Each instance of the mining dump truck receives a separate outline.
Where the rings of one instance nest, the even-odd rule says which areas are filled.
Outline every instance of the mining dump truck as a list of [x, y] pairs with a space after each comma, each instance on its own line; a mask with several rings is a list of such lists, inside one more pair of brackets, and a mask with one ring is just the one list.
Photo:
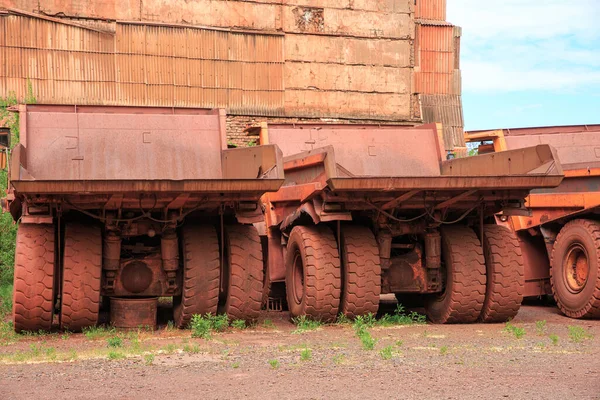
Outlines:
[[505, 322], [517, 314], [524, 291], [523, 258], [515, 233], [495, 223], [495, 214], [501, 211], [509, 215], [526, 213], [523, 203], [531, 188], [556, 188], [564, 177], [552, 146], [542, 145], [469, 158], [447, 160], [441, 127], [435, 124], [419, 127], [340, 125], [264, 125], [260, 130], [261, 144], [278, 144], [284, 155], [285, 183], [278, 192], [263, 195], [269, 258], [267, 268], [268, 303], [286, 303], [292, 316], [306, 315], [324, 321], [331, 321], [341, 313], [350, 318], [378, 311], [380, 294], [416, 297], [422, 301], [429, 320], [435, 323]]
[[277, 190], [283, 182], [282, 154], [274, 145], [227, 150], [224, 111], [198, 109], [29, 105], [19, 107], [21, 140], [12, 151], [9, 169], [9, 191], [3, 205], [20, 224], [17, 235], [14, 286], [14, 328], [18, 331], [47, 330], [57, 325], [66, 330], [75, 331], [97, 324], [102, 303], [110, 301], [110, 322], [119, 327], [133, 327], [156, 324], [157, 297], [172, 297], [175, 325], [185, 327], [194, 314], [225, 312], [232, 318], [250, 320], [257, 318], [262, 302], [263, 278], [263, 255], [259, 236], [252, 223], [264, 220], [258, 200], [265, 192]]
[[600, 125], [585, 125], [514, 129], [468, 132], [466, 138], [468, 142], [482, 142], [478, 152], [487, 153], [518, 149], [533, 145], [548, 144], [556, 148], [566, 178], [558, 187], [534, 190], [527, 198], [527, 205], [532, 213], [520, 216], [498, 216], [501, 222], [514, 229], [519, 240], [525, 263], [525, 297], [535, 297], [552, 295], [562, 313], [571, 318], [600, 318], [600, 217]]

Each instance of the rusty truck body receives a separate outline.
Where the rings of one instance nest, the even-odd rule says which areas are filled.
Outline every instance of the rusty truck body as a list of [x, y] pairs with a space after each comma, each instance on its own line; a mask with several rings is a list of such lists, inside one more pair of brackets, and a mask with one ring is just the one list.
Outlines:
[[560, 310], [567, 316], [574, 318], [600, 318], [600, 208], [600, 125], [580, 125], [467, 132], [466, 137], [467, 142], [484, 142], [479, 148], [480, 153], [498, 152], [517, 149], [532, 145], [549, 144], [555, 148], [564, 170], [565, 179], [557, 188], [535, 189], [527, 198], [528, 214], [519, 216], [499, 216], [505, 224], [515, 230], [519, 240], [525, 262], [525, 297], [553, 296]]
[[440, 126], [434, 124], [420, 127], [353, 125], [296, 125], [264, 125], [260, 131], [261, 144], [278, 144], [284, 155], [285, 184], [276, 192], [263, 195], [269, 256], [266, 277], [270, 303], [286, 302], [292, 316], [305, 314], [320, 320], [333, 320], [341, 313], [350, 318], [378, 311], [380, 293], [394, 293], [398, 297], [410, 296], [422, 299], [428, 319], [436, 323], [498, 322], [510, 319], [518, 312], [524, 291], [523, 260], [515, 233], [494, 223], [494, 215], [503, 209], [508, 215], [524, 213], [523, 203], [531, 188], [556, 188], [564, 178], [553, 147], [543, 144], [526, 148], [470, 158], [447, 160]]
[[75, 331], [97, 324], [102, 300], [111, 299], [111, 322], [118, 326], [152, 325], [156, 320], [156, 299], [160, 296], [173, 297], [174, 323], [180, 327], [187, 325], [194, 314], [225, 312], [232, 318], [251, 320], [257, 317], [261, 307], [263, 280], [263, 256], [259, 236], [252, 224], [263, 219], [258, 200], [265, 192], [277, 190], [283, 181], [281, 153], [274, 145], [228, 150], [225, 129], [225, 113], [221, 110], [163, 108], [28, 105], [19, 107], [21, 140], [12, 151], [9, 173], [9, 191], [3, 205], [20, 224], [17, 235], [14, 287], [14, 326], [17, 331], [46, 330], [58, 325], [63, 329]]

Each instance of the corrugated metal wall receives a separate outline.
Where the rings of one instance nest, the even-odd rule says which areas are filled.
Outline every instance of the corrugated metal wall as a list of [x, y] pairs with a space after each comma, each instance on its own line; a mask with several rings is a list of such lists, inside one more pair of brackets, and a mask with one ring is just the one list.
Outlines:
[[26, 16], [9, 14], [0, 17], [0, 53], [2, 60], [0, 72], [0, 94], [5, 96], [13, 89], [18, 98], [25, 98], [28, 80], [38, 102], [65, 104], [121, 104], [151, 106], [172, 106], [214, 108], [223, 107], [235, 113], [251, 113], [263, 115], [279, 115], [283, 113], [284, 97], [283, 68], [283, 36], [199, 28], [145, 25], [134, 23], [117, 23], [116, 34], [104, 33], [84, 28]]
[[420, 94], [421, 104], [424, 123], [442, 123], [444, 127], [444, 137], [447, 150], [454, 150], [460, 155], [464, 155], [466, 151], [464, 136], [464, 126], [461, 94], [462, 90], [460, 66], [460, 45], [461, 29], [443, 20], [445, 16], [445, 1], [439, 0], [420, 0], [415, 11], [422, 19], [417, 19], [415, 41], [415, 92]]
[[450, 94], [457, 95], [461, 93], [460, 71], [456, 68], [459, 55], [456, 45], [456, 38], [460, 36], [459, 29], [451, 25], [443, 26], [417, 24], [416, 29], [416, 35], [417, 39], [415, 49], [417, 62], [416, 63], [415, 78], [416, 92], [423, 94]]
[[[229, 114], [244, 116], [281, 116], [293, 118], [320, 118], [398, 122], [420, 122], [419, 114], [411, 101], [415, 98], [413, 72], [414, 7], [412, 2], [392, 0], [355, 1], [313, 0], [266, 1], [224, 0], [166, 1], [162, 0], [86, 0], [60, 1], [0, 0], [9, 9], [0, 13], [4, 29], [14, 34], [29, 30], [36, 23], [52, 41], [57, 29], [68, 44], [59, 57], [56, 49], [46, 48], [46, 42], [39, 40], [32, 44], [37, 50], [48, 50], [52, 59], [63, 57], [65, 62], [78, 64], [79, 75], [71, 68], [64, 68], [57, 74], [42, 56], [24, 59], [25, 50], [18, 43], [0, 48], [3, 52], [10, 48], [10, 63], [47, 68], [43, 76], [21, 71], [0, 72], [0, 97], [15, 89], [23, 99], [28, 77], [38, 101], [55, 103], [155, 105], [191, 107], [225, 107]], [[71, 39], [90, 31], [111, 45], [109, 50], [100, 52], [84, 41], [75, 45]]]
[[446, 21], [446, 0], [415, 0], [415, 19], [422, 19], [440, 21]]

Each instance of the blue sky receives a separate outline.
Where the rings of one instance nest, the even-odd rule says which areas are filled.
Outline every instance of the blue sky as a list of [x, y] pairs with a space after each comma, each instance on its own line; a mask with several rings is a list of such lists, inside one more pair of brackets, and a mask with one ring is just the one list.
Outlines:
[[463, 82], [463, 100], [466, 130], [537, 126], [600, 123], [600, 0], [448, 0], [448, 21], [463, 28], [461, 63]]

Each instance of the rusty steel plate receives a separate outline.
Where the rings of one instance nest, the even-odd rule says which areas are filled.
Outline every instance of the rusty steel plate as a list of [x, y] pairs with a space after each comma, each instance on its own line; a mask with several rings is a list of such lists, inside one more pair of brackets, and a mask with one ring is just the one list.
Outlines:
[[140, 327], [155, 329], [157, 322], [157, 317], [158, 297], [144, 298], [122, 298], [112, 297], [110, 300], [110, 321], [111, 325], [117, 328], [130, 329], [134, 329]]

